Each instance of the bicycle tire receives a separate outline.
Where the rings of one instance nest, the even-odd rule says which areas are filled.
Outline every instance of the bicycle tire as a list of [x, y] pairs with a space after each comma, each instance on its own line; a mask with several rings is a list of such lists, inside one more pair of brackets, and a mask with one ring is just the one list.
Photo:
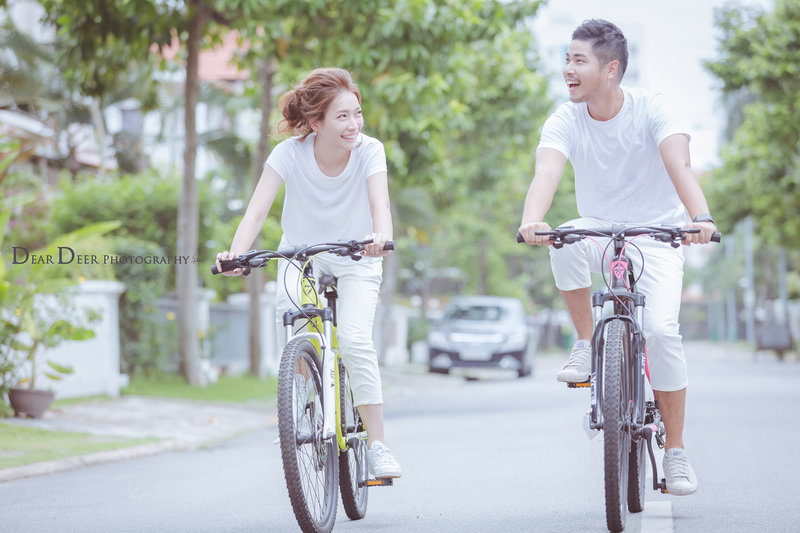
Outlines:
[[607, 526], [610, 531], [616, 533], [624, 530], [627, 511], [628, 471], [631, 438], [625, 428], [629, 399], [626, 389], [625, 370], [625, 348], [627, 344], [625, 340], [626, 327], [622, 320], [610, 320], [606, 328], [603, 358], [603, 390], [602, 407], [603, 419], [605, 498]]
[[285, 478], [290, 500], [296, 519], [302, 530], [307, 533], [326, 533], [331, 531], [335, 521], [338, 494], [336, 485], [338, 448], [334, 438], [323, 439], [322, 385], [317, 350], [308, 339], [292, 339], [284, 348], [280, 363], [278, 389], [278, 414], [280, 446]]
[[352, 520], [362, 519], [366, 515], [368, 500], [368, 486], [360, 486], [368, 478], [367, 451], [367, 443], [363, 425], [354, 401], [348, 373], [340, 360], [339, 365], [340, 382], [339, 386], [342, 433], [348, 443], [347, 450], [339, 454], [339, 485], [344, 509], [347, 516]]
[[644, 438], [640, 438], [636, 441], [631, 440], [631, 447], [629, 456], [628, 471], [628, 510], [632, 513], [638, 513], [643, 511], [645, 503], [646, 463], [647, 458], [646, 443]]

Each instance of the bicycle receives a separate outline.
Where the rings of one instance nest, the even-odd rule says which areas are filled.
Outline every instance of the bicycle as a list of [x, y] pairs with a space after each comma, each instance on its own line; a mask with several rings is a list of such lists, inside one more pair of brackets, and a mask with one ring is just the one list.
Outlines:
[[[287, 341], [281, 356], [278, 380], [278, 423], [281, 454], [287, 488], [295, 517], [304, 532], [329, 532], [333, 528], [337, 509], [336, 477], [346, 514], [352, 520], [362, 519], [366, 513], [369, 487], [393, 485], [392, 478], [369, 479], [367, 462], [367, 434], [353, 400], [349, 377], [339, 353], [336, 332], [336, 277], [325, 274], [315, 278], [311, 259], [318, 254], [330, 253], [360, 261], [360, 253], [371, 240], [319, 244], [275, 251], [263, 250], [249, 251], [230, 261], [221, 261], [222, 270], [212, 267], [213, 274], [242, 268], [246, 276], [252, 268], [264, 267], [272, 259], [287, 259], [301, 271], [298, 281], [300, 300], [294, 309], [284, 313], [283, 318]], [[394, 250], [393, 240], [384, 245], [384, 250]]]
[[[665, 447], [665, 431], [657, 401], [649, 385], [649, 372], [646, 356], [646, 341], [642, 326], [646, 298], [635, 289], [642, 270], [637, 277], [626, 250], [633, 239], [645, 235], [678, 248], [687, 233], [699, 233], [700, 229], [687, 229], [670, 226], [635, 226], [615, 225], [610, 227], [583, 229], [566, 226], [550, 231], [537, 231], [536, 235], [549, 236], [553, 246], [559, 248], [594, 236], [610, 238], [603, 252], [603, 265], [609, 267], [611, 282], [606, 277], [606, 271], [601, 270], [606, 288], [593, 292], [591, 301], [595, 324], [592, 340], [592, 368], [589, 381], [580, 383], [567, 383], [570, 388], [590, 388], [589, 429], [604, 432], [604, 472], [606, 519], [608, 529], [616, 533], [624, 530], [627, 511], [635, 513], [643, 511], [646, 479], [646, 446], [653, 474], [653, 490], [667, 493], [665, 478], [660, 480], [652, 444], [653, 436], [661, 449]], [[610, 302], [614, 305], [611, 315], [603, 316], [604, 306]], [[715, 232], [711, 241], [720, 242], [720, 234]], [[521, 235], [517, 233], [517, 242], [523, 242]]]

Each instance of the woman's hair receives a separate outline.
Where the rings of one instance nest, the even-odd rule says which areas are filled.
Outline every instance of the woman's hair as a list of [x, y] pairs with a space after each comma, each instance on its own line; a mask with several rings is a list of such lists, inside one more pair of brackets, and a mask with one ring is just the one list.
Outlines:
[[361, 95], [358, 87], [347, 70], [339, 68], [319, 68], [310, 72], [306, 78], [289, 91], [282, 95], [279, 101], [279, 105], [283, 118], [278, 124], [278, 132], [283, 134], [292, 133], [299, 135], [304, 139], [312, 132], [311, 122], [323, 120], [328, 108], [341, 91], [352, 92], [361, 104]]
[[602, 65], [614, 60], [618, 60], [619, 64], [617, 79], [621, 81], [627, 67], [628, 57], [627, 41], [622, 31], [613, 23], [600, 19], [585, 20], [572, 34], [572, 39], [589, 42], [592, 46], [592, 51], [596, 54]]

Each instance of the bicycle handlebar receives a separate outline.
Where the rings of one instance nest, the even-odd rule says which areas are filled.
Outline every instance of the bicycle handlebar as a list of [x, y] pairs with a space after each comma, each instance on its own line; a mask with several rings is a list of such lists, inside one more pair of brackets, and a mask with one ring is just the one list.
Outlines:
[[[612, 238], [617, 237], [630, 237], [646, 235], [663, 242], [668, 242], [677, 247], [687, 234], [701, 232], [696, 228], [690, 229], [674, 226], [616, 226], [581, 229], [570, 226], [560, 227], [550, 231], [536, 231], [535, 235], [545, 235], [550, 236], [550, 240], [557, 249], [565, 245], [580, 241], [588, 236], [595, 236]], [[721, 242], [721, 233], [714, 231], [710, 241]], [[516, 237], [518, 243], [524, 243], [524, 239], [518, 231]]]
[[[319, 253], [331, 253], [341, 256], [350, 256], [354, 260], [359, 260], [363, 257], [355, 254], [363, 250], [365, 245], [372, 243], [372, 239], [362, 241], [352, 241], [332, 243], [324, 243], [310, 246], [304, 245], [275, 251], [265, 250], [253, 250], [246, 252], [231, 260], [225, 261], [220, 261], [221, 270], [218, 270], [216, 264], [211, 267], [211, 272], [215, 275], [240, 268], [244, 269], [243, 275], [249, 274], [251, 268], [265, 267], [270, 260], [278, 258], [304, 260]], [[390, 251], [394, 249], [394, 241], [386, 241], [382, 249]]]

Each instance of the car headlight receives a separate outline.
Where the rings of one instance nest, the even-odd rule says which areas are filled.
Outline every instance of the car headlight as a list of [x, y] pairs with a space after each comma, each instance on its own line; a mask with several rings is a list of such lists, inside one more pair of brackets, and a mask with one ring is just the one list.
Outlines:
[[445, 347], [447, 344], [447, 336], [445, 333], [437, 331], [433, 331], [429, 333], [428, 342], [429, 346]]
[[526, 346], [528, 339], [527, 332], [523, 331], [516, 331], [510, 334], [509, 334], [503, 346], [505, 351], [518, 350], [522, 349]]

